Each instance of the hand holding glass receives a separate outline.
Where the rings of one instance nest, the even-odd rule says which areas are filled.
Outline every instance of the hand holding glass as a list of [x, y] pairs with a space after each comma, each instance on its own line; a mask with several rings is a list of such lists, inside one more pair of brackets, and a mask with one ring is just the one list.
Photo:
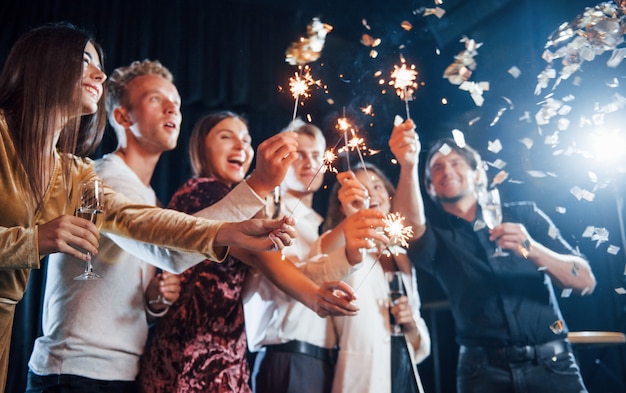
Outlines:
[[[479, 196], [479, 202], [481, 205], [483, 220], [489, 229], [492, 229], [502, 223], [502, 212], [499, 192], [497, 188], [490, 188], [492, 189], [483, 190]], [[496, 249], [493, 255], [495, 257], [507, 256], [509, 254], [503, 251], [497, 240], [496, 242]]]
[[[397, 299], [401, 297], [406, 295], [402, 279], [402, 273], [399, 271], [389, 271], [384, 273], [387, 280], [389, 288], [389, 293], [390, 307], [396, 304]], [[400, 324], [396, 323], [394, 315], [390, 312], [389, 313], [390, 322], [391, 328], [391, 335], [397, 336], [402, 334], [402, 327]]]
[[[104, 201], [103, 190], [103, 184], [101, 180], [97, 179], [81, 183], [81, 190], [80, 205], [75, 212], [75, 216], [88, 220], [94, 224], [99, 230], [103, 224], [104, 218], [104, 209], [103, 205]], [[93, 267], [91, 261], [91, 255], [88, 251], [88, 257], [84, 273], [78, 276], [74, 277], [74, 280], [96, 280], [102, 278], [102, 277], [93, 271]]]

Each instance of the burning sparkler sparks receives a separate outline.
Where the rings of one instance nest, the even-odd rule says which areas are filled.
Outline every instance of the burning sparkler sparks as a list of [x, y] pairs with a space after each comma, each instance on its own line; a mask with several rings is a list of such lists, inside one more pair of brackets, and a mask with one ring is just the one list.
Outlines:
[[398, 95], [405, 103], [407, 118], [408, 120], [410, 117], [408, 104], [408, 100], [412, 100], [412, 95], [417, 87], [416, 78], [418, 73], [416, 70], [414, 65], [407, 67], [406, 60], [401, 55], [401, 66], [394, 65], [394, 69], [390, 76], [392, 80], [388, 83], [395, 88]]
[[334, 162], [338, 157], [335, 153], [333, 148], [332, 148], [325, 151], [323, 157], [323, 164], [324, 172], [338, 173], [338, 172], [337, 168], [333, 166]]
[[385, 226], [382, 230], [389, 239], [389, 243], [381, 250], [376, 258], [369, 267], [367, 271], [359, 284], [354, 287], [357, 292], [373, 268], [383, 255], [388, 256], [392, 254], [397, 256], [401, 253], [406, 253], [405, 249], [409, 246], [408, 241], [414, 234], [412, 226], [405, 226], [404, 223], [405, 218], [396, 212], [397, 213], [388, 213], [383, 221]]
[[310, 87], [313, 86], [321, 87], [321, 80], [315, 80], [312, 76], [310, 72], [310, 68], [307, 64], [306, 66], [299, 66], [300, 72], [296, 72], [293, 77], [289, 79], [290, 90], [293, 96], [295, 101], [293, 114], [292, 119], [293, 121], [296, 118], [298, 105], [300, 101], [300, 97], [306, 98], [310, 97]]
[[385, 234], [390, 240], [388, 247], [397, 246], [408, 247], [408, 241], [414, 234], [412, 226], [405, 226], [404, 223], [405, 218], [398, 213], [390, 213], [382, 220], [385, 224], [383, 230]]

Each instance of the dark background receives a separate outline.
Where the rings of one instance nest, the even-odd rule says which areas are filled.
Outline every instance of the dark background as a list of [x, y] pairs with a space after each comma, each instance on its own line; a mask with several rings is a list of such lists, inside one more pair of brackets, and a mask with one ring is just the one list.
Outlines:
[[[419, 86], [409, 106], [423, 145], [456, 129], [462, 130], [468, 143], [478, 149], [487, 161], [504, 160], [510, 180], [500, 186], [506, 200], [533, 199], [550, 215], [569, 242], [587, 255], [599, 283], [593, 296], [558, 299], [571, 330], [626, 331], [625, 299], [614, 290], [624, 285], [624, 245], [620, 235], [618, 210], [624, 193], [624, 158], [609, 165], [582, 155], [563, 153], [569, 148], [587, 149], [590, 130], [579, 126], [581, 116], [592, 116], [595, 106], [607, 104], [615, 93], [626, 96], [623, 86], [609, 88], [606, 84], [614, 78], [623, 83], [625, 65], [610, 69], [606, 65], [607, 54], [587, 63], [575, 74], [581, 78], [580, 84], [566, 79], [555, 90], [545, 89], [539, 97], [534, 94], [538, 74], [547, 64], [541, 57], [548, 37], [564, 22], [570, 21], [597, 2], [562, 0], [446, 0], [441, 7], [447, 11], [442, 19], [423, 15], [424, 7], [435, 7], [434, 2], [422, 0], [357, 1], [353, 0], [319, 1], [272, 0], [205, 1], [119, 0], [52, 1], [22, 0], [0, 4], [0, 60], [2, 64], [14, 40], [29, 29], [50, 22], [67, 21], [92, 31], [105, 51], [104, 65], [107, 71], [139, 59], [158, 59], [172, 71], [183, 100], [184, 120], [177, 150], [163, 154], [152, 182], [162, 203], [190, 176], [187, 154], [188, 138], [194, 122], [204, 113], [218, 109], [231, 109], [247, 116], [255, 145], [284, 127], [291, 119], [295, 102], [288, 92], [288, 79], [298, 70], [284, 61], [284, 53], [289, 44], [306, 34], [306, 26], [314, 16], [333, 26], [320, 59], [310, 64], [313, 76], [325, 84], [299, 105], [298, 114], [323, 128], [330, 146], [340, 138], [333, 125], [344, 112], [356, 126], [370, 148], [382, 151], [368, 159], [380, 164], [392, 179], [398, 176], [386, 144], [395, 114], [406, 117], [405, 104], [385, 83], [401, 56], [417, 67]], [[438, 286], [422, 273], [418, 275], [424, 314], [433, 337], [433, 355], [418, 367], [427, 392], [454, 392], [457, 347], [454, 341], [454, 324]], [[8, 392], [21, 392], [32, 342], [41, 329], [39, 311], [44, 269], [33, 272], [25, 299], [19, 305], [14, 330]], [[591, 392], [626, 392], [626, 356], [624, 346], [586, 347], [577, 348], [585, 381]], [[444, 70], [465, 47], [460, 40], [464, 35], [482, 44], [476, 57], [477, 67], [470, 80], [490, 82], [483, 107], [476, 106], [468, 94], [442, 77]], [[543, 139], [557, 131], [554, 123], [540, 127], [533, 121], [541, 100], [548, 92], [559, 98], [572, 94], [572, 112], [564, 117], [571, 121], [570, 128], [561, 132], [558, 144], [545, 143]], [[363, 32], [382, 39], [377, 59], [369, 57], [369, 49], [358, 42]], [[609, 241], [597, 242], [581, 236], [588, 225], [607, 229]], [[579, 200], [569, 191], [575, 186], [595, 192], [594, 201]], [[114, 149], [117, 142], [109, 132], [95, 158]], [[326, 208], [327, 190], [316, 195], [315, 206], [323, 214]], [[497, 154], [488, 150], [488, 142], [499, 138], [504, 148]], [[624, 110], [610, 114], [615, 124], [624, 124]], [[367, 116], [360, 109], [371, 103], [375, 116]], [[507, 73], [513, 65], [522, 71], [518, 79]], [[529, 176], [529, 169], [549, 173], [541, 178]], [[529, 150], [519, 141], [530, 137], [535, 143]], [[621, 248], [616, 255], [606, 252], [610, 244]], [[409, 21], [413, 27], [409, 32], [401, 27], [401, 21]], [[326, 185], [332, 185], [333, 174], [326, 174]], [[505, 109], [498, 121], [493, 121], [501, 109]], [[600, 179], [593, 182], [590, 171]]]

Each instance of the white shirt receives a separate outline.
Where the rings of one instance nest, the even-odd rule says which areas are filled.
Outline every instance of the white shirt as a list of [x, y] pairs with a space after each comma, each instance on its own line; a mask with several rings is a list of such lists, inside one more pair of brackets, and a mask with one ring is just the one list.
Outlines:
[[[335, 346], [336, 338], [330, 318], [321, 318], [313, 311], [301, 303], [288, 296], [263, 276], [259, 274], [253, 278], [257, 281], [250, 287], [254, 292], [248, 295], [244, 305], [244, 311], [248, 344], [251, 351], [257, 351], [266, 345], [278, 344], [293, 340], [302, 341], [322, 347], [331, 348]], [[298, 235], [294, 240], [293, 244], [283, 249], [283, 254], [286, 258], [285, 263], [293, 263], [304, 270], [311, 264], [317, 263], [308, 259], [312, 247], [319, 237], [319, 227], [323, 220], [314, 210], [301, 203], [293, 196], [286, 194], [282, 196], [282, 211], [291, 212], [296, 221], [295, 228]]]
[[[74, 281], [73, 277], [83, 272], [84, 262], [64, 254], [53, 254], [49, 256], [43, 312], [43, 336], [37, 339], [29, 362], [30, 369], [38, 375], [59, 374], [72, 374], [100, 380], [134, 380], [138, 372], [138, 361], [144, 347], [148, 331], [148, 322], [144, 304], [144, 292], [150, 280], [155, 274], [155, 268], [144, 261], [122, 250], [103, 234], [100, 240], [99, 252], [93, 259], [93, 269], [104, 278], [96, 281]], [[117, 154], [110, 154], [96, 161], [96, 171], [105, 183], [135, 201], [156, 206], [156, 196], [152, 188], [145, 186]]]
[[[354, 268], [344, 281], [355, 289], [357, 296], [356, 303], [360, 309], [356, 316], [333, 317], [338, 339], [339, 351], [332, 391], [334, 393], [350, 393], [354, 392], [367, 393], [391, 393], [391, 355], [388, 286], [381, 264], [375, 261], [376, 256], [368, 252], [362, 262]], [[419, 363], [430, 354], [430, 337], [426, 324], [420, 314], [420, 300], [417, 290], [417, 285], [412, 275], [403, 273], [403, 279], [418, 331], [421, 337], [420, 347], [416, 349], [408, 345], [410, 355], [415, 363]], [[418, 391], [423, 391], [419, 377], [416, 371], [417, 380], [420, 386]]]

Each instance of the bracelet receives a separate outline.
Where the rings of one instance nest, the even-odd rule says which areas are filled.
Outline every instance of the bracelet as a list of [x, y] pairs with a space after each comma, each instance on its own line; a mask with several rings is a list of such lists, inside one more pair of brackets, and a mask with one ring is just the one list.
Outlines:
[[170, 306], [168, 304], [167, 307], [165, 309], [159, 312], [155, 312], [151, 310], [149, 306], [147, 304], [146, 309], [147, 312], [150, 316], [155, 317], [161, 317], [165, 315], [169, 310]]
[[533, 248], [531, 244], [527, 238], [526, 240], [525, 240], [519, 245], [520, 251], [522, 255], [526, 260]]

